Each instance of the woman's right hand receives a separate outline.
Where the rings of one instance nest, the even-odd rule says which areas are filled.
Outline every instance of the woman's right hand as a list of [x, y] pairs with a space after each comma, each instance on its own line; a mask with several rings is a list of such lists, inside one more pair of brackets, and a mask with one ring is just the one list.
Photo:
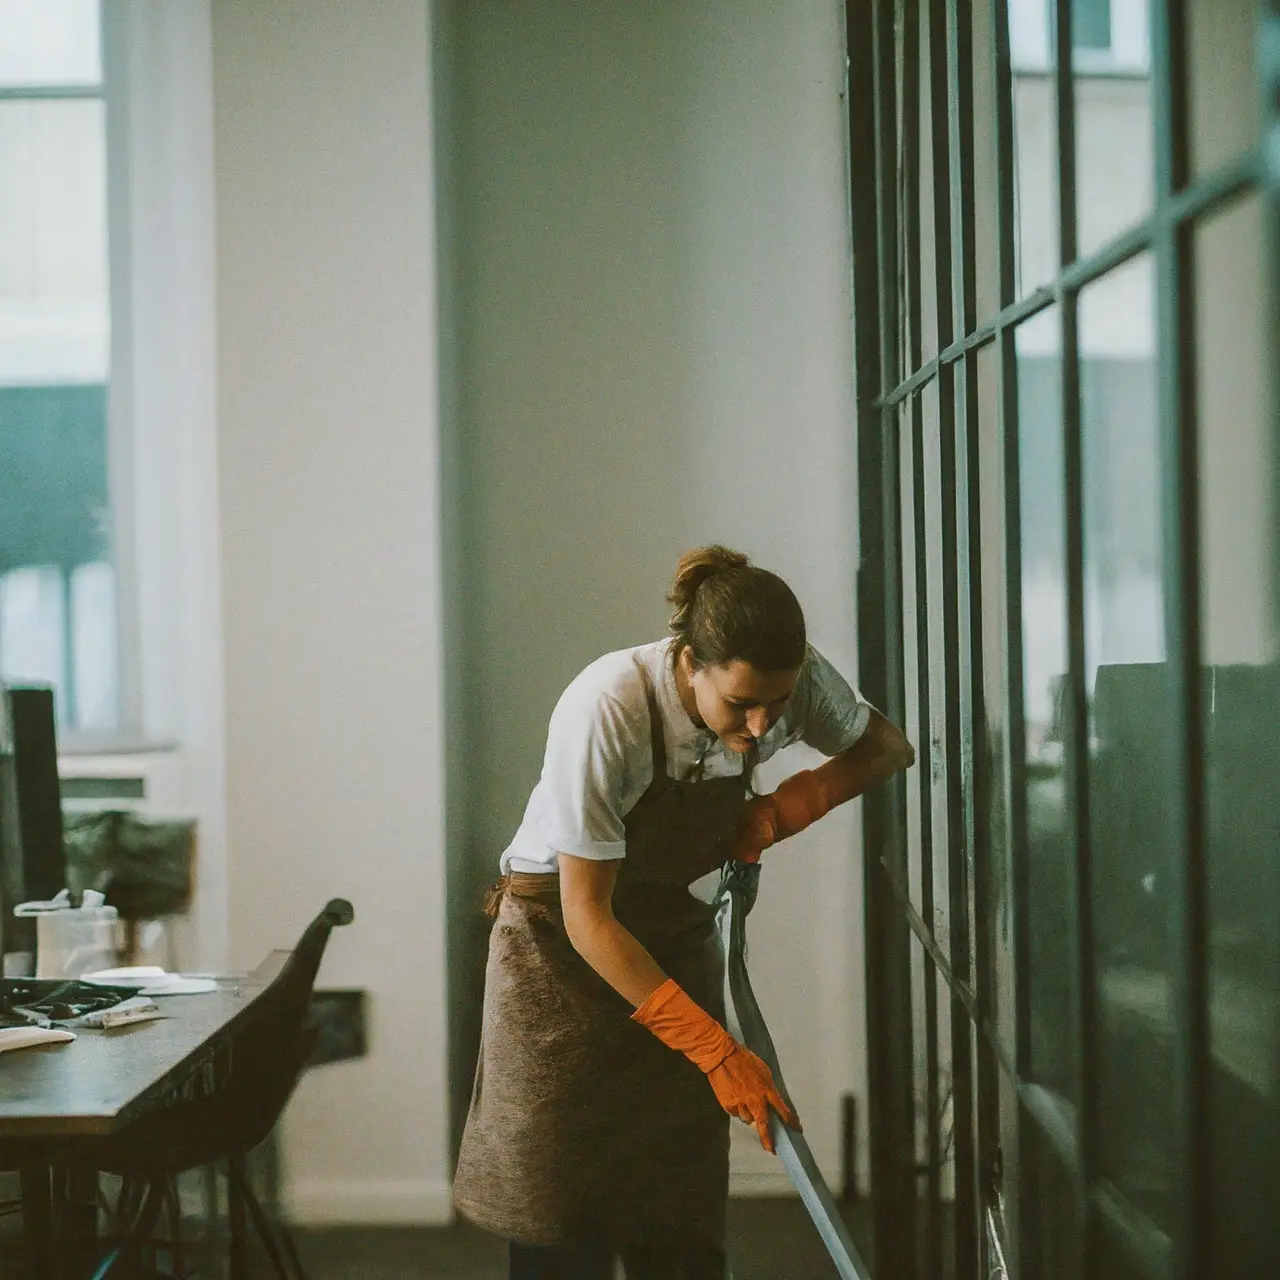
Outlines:
[[667, 979], [647, 996], [631, 1017], [669, 1046], [687, 1056], [708, 1078], [716, 1098], [727, 1113], [755, 1126], [763, 1146], [772, 1154], [775, 1150], [768, 1123], [769, 1107], [773, 1107], [790, 1127], [800, 1130], [799, 1119], [781, 1096], [767, 1063], [729, 1035], [726, 1029], [694, 1002], [673, 979]]
[[750, 863], [758, 863], [762, 852], [776, 842], [778, 837], [778, 821], [775, 802], [772, 795], [753, 796], [745, 805], [735, 837], [731, 856], [734, 860]]
[[800, 1119], [782, 1097], [768, 1066], [762, 1059], [735, 1040], [731, 1053], [706, 1075], [718, 1101], [726, 1112], [755, 1127], [764, 1150], [775, 1153], [775, 1146], [769, 1130], [768, 1113], [771, 1106], [790, 1128], [801, 1131]]

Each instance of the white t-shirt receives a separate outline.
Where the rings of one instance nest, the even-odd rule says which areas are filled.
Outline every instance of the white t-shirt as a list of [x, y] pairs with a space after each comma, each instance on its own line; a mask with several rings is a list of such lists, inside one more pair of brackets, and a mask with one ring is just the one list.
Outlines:
[[[608, 654], [591, 663], [566, 687], [551, 717], [542, 774], [531, 795], [521, 825], [501, 858], [502, 871], [555, 872], [558, 852], [594, 859], [619, 859], [625, 855], [624, 818], [650, 785], [653, 773], [650, 725], [644, 682], [635, 662], [644, 663], [652, 681], [664, 728], [668, 771], [677, 778], [687, 777], [700, 751], [705, 752], [704, 779], [742, 773], [743, 755], [727, 750], [711, 731], [695, 725], [678, 697], [671, 657], [672, 638], [656, 642]], [[870, 718], [870, 707], [821, 654], [810, 644], [795, 687], [780, 718], [759, 743], [759, 761], [800, 740], [828, 757], [840, 754], [858, 741]]]

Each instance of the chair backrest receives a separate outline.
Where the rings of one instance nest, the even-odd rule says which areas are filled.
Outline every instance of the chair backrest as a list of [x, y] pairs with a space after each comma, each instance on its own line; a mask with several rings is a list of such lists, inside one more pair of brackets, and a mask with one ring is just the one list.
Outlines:
[[315, 981], [330, 933], [334, 928], [349, 925], [355, 917], [352, 905], [346, 899], [332, 899], [308, 925], [280, 972], [257, 1002], [259, 1010], [270, 1010], [273, 1018], [295, 1033], [304, 1028]]
[[317, 973], [332, 929], [350, 924], [355, 914], [349, 901], [334, 898], [310, 923], [277, 976], [255, 1002], [250, 1015], [238, 1031], [232, 1045], [230, 1070], [222, 1091], [236, 1096], [244, 1102], [238, 1118], [255, 1143], [265, 1137], [288, 1101], [317, 1036], [307, 1019]]

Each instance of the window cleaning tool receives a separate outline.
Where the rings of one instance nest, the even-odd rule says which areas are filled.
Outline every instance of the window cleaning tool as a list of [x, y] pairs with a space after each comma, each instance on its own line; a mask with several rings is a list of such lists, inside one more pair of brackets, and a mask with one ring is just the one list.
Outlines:
[[[774, 1045], [753, 992], [745, 962], [745, 921], [756, 900], [761, 865], [732, 861], [725, 865], [716, 899], [719, 909], [717, 920], [726, 959], [726, 1029], [768, 1064], [781, 1095], [794, 1107], [779, 1066]], [[814, 1160], [804, 1135], [787, 1127], [776, 1113], [770, 1112], [770, 1131], [786, 1172], [796, 1188], [842, 1280], [871, 1280], [871, 1273], [854, 1246], [833, 1197]]]

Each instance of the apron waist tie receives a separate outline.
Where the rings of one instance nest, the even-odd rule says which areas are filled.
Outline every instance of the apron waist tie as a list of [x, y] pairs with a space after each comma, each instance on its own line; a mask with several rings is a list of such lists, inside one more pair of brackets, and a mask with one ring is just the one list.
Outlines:
[[549, 905], [558, 906], [560, 901], [559, 878], [556, 873], [533, 873], [516, 871], [505, 874], [487, 888], [484, 901], [484, 913], [491, 921], [496, 919], [503, 899], [507, 894]]
[[[547, 907], [560, 908], [560, 879], [558, 873], [534, 873], [515, 871], [503, 875], [486, 889], [483, 907], [485, 915], [492, 921], [497, 919], [503, 899], [508, 895]], [[690, 895], [686, 885], [676, 883], [631, 881], [616, 886], [613, 899], [615, 908], [636, 909], [647, 912], [675, 910], [686, 914], [692, 908], [704, 914], [710, 909]]]

